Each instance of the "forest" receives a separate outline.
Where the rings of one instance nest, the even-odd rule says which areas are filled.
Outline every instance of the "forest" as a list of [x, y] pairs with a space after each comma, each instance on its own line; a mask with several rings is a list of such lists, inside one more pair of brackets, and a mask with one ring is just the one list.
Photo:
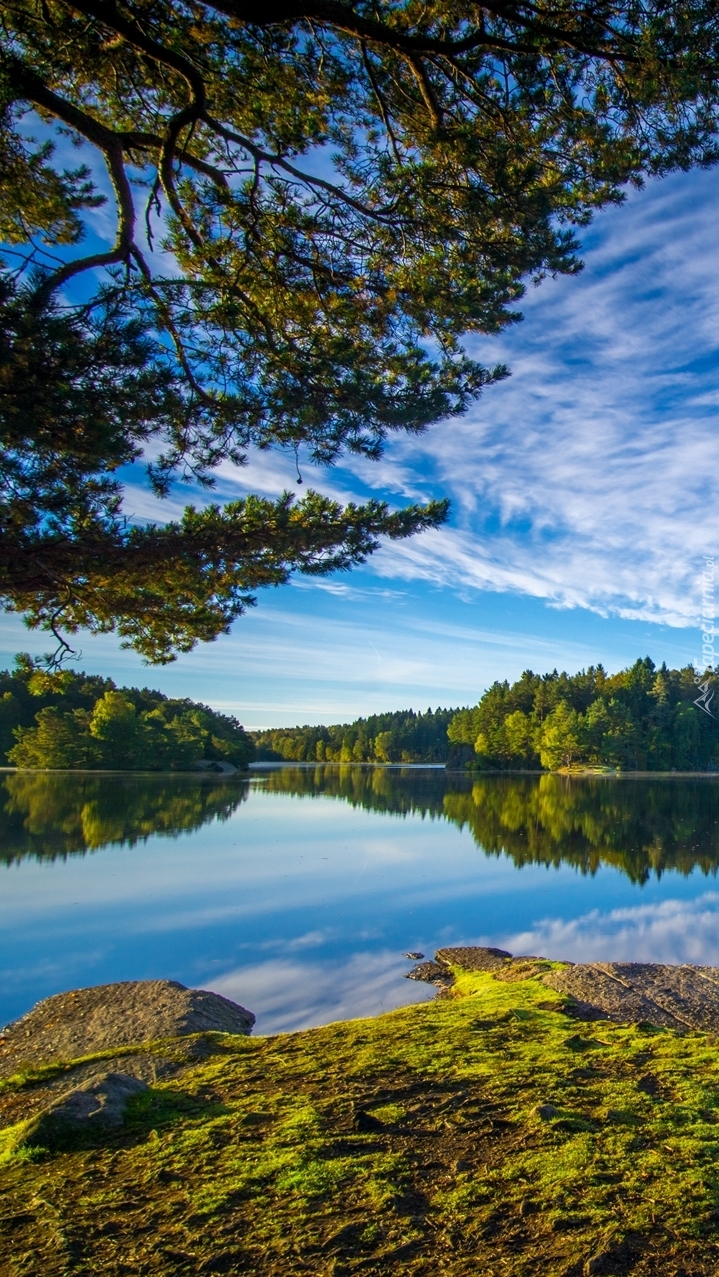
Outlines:
[[454, 709], [429, 708], [424, 713], [411, 710], [394, 711], [360, 718], [351, 723], [328, 726], [309, 726], [253, 732], [257, 761], [339, 762], [410, 763], [442, 764], [447, 762], [450, 754], [448, 727], [457, 715]]
[[185, 770], [201, 764], [226, 763], [244, 769], [254, 753], [252, 741], [237, 720], [189, 699], [171, 699], [152, 689], [117, 688], [113, 680], [65, 670], [49, 676], [28, 657], [20, 655], [12, 672], [0, 671], [0, 761], [19, 768], [145, 770], [154, 771]]
[[471, 767], [493, 770], [541, 769], [554, 770], [587, 767], [606, 767], [627, 770], [670, 771], [719, 770], [719, 739], [712, 707], [712, 675], [698, 681], [692, 665], [679, 670], [659, 667], [648, 657], [611, 676], [599, 664], [572, 676], [555, 671], [540, 676], [527, 669], [515, 683], [495, 681], [475, 707], [456, 712], [447, 733], [454, 747], [472, 747]]
[[648, 656], [616, 674], [607, 674], [601, 664], [572, 675], [555, 671], [540, 676], [527, 669], [515, 683], [495, 681], [473, 708], [396, 711], [362, 717], [349, 724], [307, 726], [246, 732], [236, 719], [188, 699], [172, 699], [146, 688], [117, 688], [112, 680], [68, 671], [49, 674], [27, 657], [19, 656], [14, 671], [0, 673], [0, 757], [5, 764], [24, 769], [104, 769], [165, 771], [186, 770], [202, 763], [228, 763], [244, 769], [251, 760], [326, 763], [431, 764], [490, 771], [553, 771], [592, 768], [649, 771], [719, 771], [719, 739], [712, 707], [711, 676], [698, 685], [693, 668], [657, 668]]

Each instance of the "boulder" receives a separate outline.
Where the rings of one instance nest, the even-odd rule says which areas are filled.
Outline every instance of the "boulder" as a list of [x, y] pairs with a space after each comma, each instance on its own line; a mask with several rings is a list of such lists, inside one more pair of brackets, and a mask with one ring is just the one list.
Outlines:
[[586, 1004], [588, 1011], [601, 1012], [604, 1018], [620, 1022], [648, 1022], [655, 1025], [677, 1029], [714, 1031], [719, 1029], [719, 968], [699, 966], [625, 962], [621, 963], [594, 963], [569, 965], [546, 974], [542, 978], [544, 983], [559, 992], [569, 994], [580, 1005]]
[[502, 970], [512, 959], [511, 953], [497, 948], [472, 946], [439, 949], [436, 954], [436, 961], [446, 966], [450, 964], [458, 966], [467, 971], [495, 971]]
[[148, 1089], [147, 1084], [133, 1076], [117, 1072], [106, 1072], [97, 1075], [61, 1095], [18, 1129], [13, 1151], [26, 1147], [43, 1147], [52, 1149], [68, 1143], [79, 1133], [98, 1133], [122, 1125], [128, 1099]]
[[22, 1018], [0, 1031], [0, 1077], [6, 1077], [24, 1068], [36, 1068], [44, 1063], [75, 1059], [117, 1047], [211, 1031], [248, 1035], [256, 1018], [251, 1012], [218, 994], [209, 991], [189, 989], [178, 982], [169, 980], [143, 980], [101, 985], [55, 995], [40, 1002]]

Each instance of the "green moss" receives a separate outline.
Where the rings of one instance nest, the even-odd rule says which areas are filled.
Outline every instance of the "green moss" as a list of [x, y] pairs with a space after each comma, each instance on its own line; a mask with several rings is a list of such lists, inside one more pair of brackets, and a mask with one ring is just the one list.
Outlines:
[[501, 1274], [580, 1274], [594, 1255], [598, 1272], [715, 1273], [719, 1260], [719, 1052], [712, 1036], [606, 1023], [579, 1025], [564, 1013], [564, 1001], [533, 977], [508, 983], [484, 973], [459, 972], [453, 996], [381, 1016], [268, 1039], [214, 1038], [215, 1053], [133, 1100], [124, 1129], [98, 1143], [32, 1161], [11, 1131], [4, 1132], [3, 1216], [20, 1221], [0, 1234], [0, 1270], [45, 1274], [249, 1272], [263, 1274], [332, 1273]]

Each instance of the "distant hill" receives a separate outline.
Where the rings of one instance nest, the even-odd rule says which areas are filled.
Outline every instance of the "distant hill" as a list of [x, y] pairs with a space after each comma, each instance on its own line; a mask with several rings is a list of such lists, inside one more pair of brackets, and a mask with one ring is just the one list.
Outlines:
[[446, 732], [457, 711], [453, 709], [429, 709], [425, 712], [402, 710], [360, 718], [351, 723], [326, 726], [300, 726], [251, 733], [256, 747], [255, 760], [260, 761], [282, 760], [332, 762], [413, 763], [442, 764], [447, 762], [452, 748]]
[[153, 689], [117, 688], [112, 680], [66, 670], [50, 676], [42, 671], [27, 657], [19, 657], [14, 670], [0, 672], [0, 763], [21, 768], [153, 770], [187, 770], [203, 760], [245, 768], [255, 752], [252, 740], [235, 718], [221, 714], [189, 699], [172, 699]]

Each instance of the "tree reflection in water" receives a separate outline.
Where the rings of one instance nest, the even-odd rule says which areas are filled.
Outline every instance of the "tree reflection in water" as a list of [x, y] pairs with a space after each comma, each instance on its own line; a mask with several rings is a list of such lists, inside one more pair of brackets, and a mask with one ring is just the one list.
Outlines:
[[[613, 865], [637, 884], [666, 871], [715, 873], [719, 864], [719, 778], [675, 777], [626, 778], [543, 775], [490, 775], [474, 778], [434, 769], [322, 765], [311, 767], [287, 766], [265, 772], [257, 782], [264, 793], [342, 801], [369, 811], [447, 821], [469, 831], [485, 855], [507, 855], [515, 864], [572, 865], [585, 874], [594, 874], [601, 864]], [[108, 844], [133, 844], [157, 834], [170, 837], [231, 816], [248, 795], [250, 783], [246, 777], [230, 776], [34, 773], [7, 774], [0, 790], [0, 859], [8, 863], [27, 857], [52, 858], [97, 850]]]
[[434, 770], [318, 766], [314, 768], [282, 768], [268, 774], [266, 785], [270, 791], [300, 795], [331, 795], [370, 810], [445, 819], [471, 832], [477, 844], [487, 855], [508, 855], [515, 864], [572, 865], [585, 874], [594, 874], [602, 863], [619, 868], [632, 882], [641, 883], [670, 869], [687, 875], [696, 868], [713, 875], [719, 865], [719, 777], [571, 777], [555, 775], [491, 775], [475, 778]]
[[163, 775], [19, 772], [5, 776], [0, 787], [0, 861], [8, 863], [26, 858], [49, 859], [94, 851], [111, 844], [133, 845], [156, 834], [172, 837], [217, 820], [227, 820], [247, 796], [250, 784], [245, 776]]

